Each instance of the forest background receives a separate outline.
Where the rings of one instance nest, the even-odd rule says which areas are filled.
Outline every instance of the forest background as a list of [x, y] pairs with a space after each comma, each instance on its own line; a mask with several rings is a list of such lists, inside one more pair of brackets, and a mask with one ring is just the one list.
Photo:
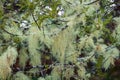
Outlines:
[[0, 0], [0, 79], [3, 80], [120, 80], [120, 55], [119, 57], [120, 51], [120, 0]]

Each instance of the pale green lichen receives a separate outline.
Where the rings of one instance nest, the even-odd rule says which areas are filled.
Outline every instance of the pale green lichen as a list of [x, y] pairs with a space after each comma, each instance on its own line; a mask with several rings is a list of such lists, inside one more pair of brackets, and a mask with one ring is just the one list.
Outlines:
[[32, 65], [36, 65], [41, 64], [41, 60], [40, 59], [41, 55], [37, 50], [37, 49], [39, 45], [39, 41], [41, 34], [38, 28], [36, 27], [31, 27], [30, 30], [30, 35], [28, 37], [28, 49], [30, 53], [31, 63]]
[[13, 76], [13, 80], [33, 80], [31, 79], [23, 73], [22, 72], [18, 72]]
[[0, 57], [0, 78], [4, 79], [3, 80], [7, 78], [8, 75], [10, 75], [11, 71], [10, 65], [11, 66], [14, 64], [18, 54], [16, 50], [16, 48], [12, 47], [9, 46], [7, 49], [8, 50], [4, 52]]

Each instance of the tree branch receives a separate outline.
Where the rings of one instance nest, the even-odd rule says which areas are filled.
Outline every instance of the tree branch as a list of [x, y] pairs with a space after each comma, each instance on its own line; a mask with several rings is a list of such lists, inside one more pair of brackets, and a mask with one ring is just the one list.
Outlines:
[[13, 36], [17, 36], [19, 35], [15, 34], [9, 32], [3, 28], [2, 29], [3, 31]]
[[93, 1], [89, 3], [85, 4], [86, 5], [90, 5], [95, 3], [99, 1], [100, 0], [96, 0], [94, 1]]
[[31, 14], [33, 19], [39, 29], [40, 30], [41, 30], [39, 24], [38, 25], [37, 21], [34, 16], [32, 12]]

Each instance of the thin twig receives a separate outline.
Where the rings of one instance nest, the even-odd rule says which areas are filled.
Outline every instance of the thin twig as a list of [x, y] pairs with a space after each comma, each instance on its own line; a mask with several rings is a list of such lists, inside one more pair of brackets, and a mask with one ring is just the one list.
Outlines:
[[31, 14], [33, 19], [40, 31], [41, 29], [38, 23], [37, 22], [37, 21], [34, 16], [32, 12]]
[[3, 28], [2, 29], [3, 31], [13, 36], [17, 36], [19, 35], [15, 34], [9, 32]]
[[96, 0], [94, 1], [93, 1], [89, 3], [85, 4], [86, 5], [90, 5], [95, 3], [99, 1], [100, 0]]
[[43, 31], [43, 35], [45, 39], [45, 37], [44, 26], [43, 28], [42, 26]]

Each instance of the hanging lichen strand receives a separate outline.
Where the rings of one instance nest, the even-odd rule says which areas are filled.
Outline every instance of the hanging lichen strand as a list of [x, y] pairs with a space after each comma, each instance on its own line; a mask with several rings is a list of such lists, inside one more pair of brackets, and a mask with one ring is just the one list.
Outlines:
[[42, 64], [41, 63], [41, 54], [37, 51], [39, 44], [40, 37], [42, 36], [38, 28], [36, 27], [31, 27], [30, 29], [30, 33], [28, 37], [28, 45], [30, 56], [31, 61], [30, 59], [31, 62], [30, 63], [35, 66], [38, 65]]
[[64, 60], [68, 59], [66, 57], [71, 55], [74, 54], [75, 50], [74, 52], [74, 44], [73, 46], [74, 38], [75, 36], [73, 32], [74, 30], [74, 28], [72, 27], [68, 27], [68, 28], [62, 31], [57, 35], [54, 37], [54, 41], [52, 46], [53, 56], [56, 57], [56, 58], [60, 63], [65, 64], [63, 63], [67, 61]]
[[7, 77], [11, 75], [11, 70], [10, 65], [11, 67], [14, 63], [18, 55], [18, 54], [15, 48], [14, 47], [10, 47], [10, 45], [7, 49], [7, 51], [6, 51], [1, 55], [0, 60], [0, 79], [5, 80], [6, 80]]

